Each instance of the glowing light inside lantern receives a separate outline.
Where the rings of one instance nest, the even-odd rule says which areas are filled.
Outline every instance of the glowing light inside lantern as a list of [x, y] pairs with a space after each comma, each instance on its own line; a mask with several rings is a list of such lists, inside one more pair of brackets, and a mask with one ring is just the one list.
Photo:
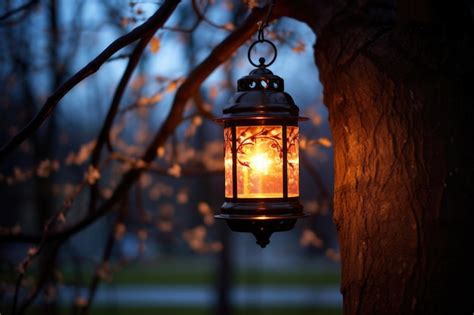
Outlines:
[[282, 143], [282, 126], [236, 126], [237, 164], [237, 198], [283, 198], [283, 176]]
[[[236, 175], [237, 182], [233, 183], [232, 129], [232, 127], [225, 128], [224, 133], [225, 196], [228, 198], [234, 198], [233, 185], [237, 184], [237, 198], [283, 198], [283, 144], [282, 134], [283, 126], [236, 126]], [[287, 138], [285, 142], [287, 149], [287, 175], [288, 197], [299, 197], [299, 167], [298, 144], [298, 127], [294, 126], [287, 126]]]
[[250, 167], [261, 173], [267, 173], [268, 170], [270, 165], [271, 165], [271, 161], [267, 158], [266, 154], [255, 154], [254, 156], [250, 158]]

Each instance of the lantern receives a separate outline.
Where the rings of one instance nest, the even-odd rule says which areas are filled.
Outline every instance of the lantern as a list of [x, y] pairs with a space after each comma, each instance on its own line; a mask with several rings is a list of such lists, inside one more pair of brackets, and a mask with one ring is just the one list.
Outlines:
[[[253, 233], [262, 249], [268, 244], [272, 232], [292, 230], [297, 219], [304, 216], [302, 206], [299, 200], [299, 146], [298, 141], [299, 133], [298, 122], [306, 118], [299, 117], [299, 109], [289, 94], [284, 91], [284, 82], [282, 78], [272, 73], [267, 67], [275, 61], [277, 54], [275, 45], [267, 40], [260, 38], [249, 47], [248, 56], [250, 63], [256, 67], [250, 74], [239, 79], [237, 93], [232, 97], [228, 106], [224, 108], [222, 117], [216, 120], [224, 126], [225, 201], [221, 208], [221, 213], [216, 218], [226, 220], [229, 227], [234, 231]], [[264, 58], [259, 58], [259, 65], [252, 62], [251, 51], [256, 44], [268, 44], [274, 51], [274, 58], [267, 65]]]

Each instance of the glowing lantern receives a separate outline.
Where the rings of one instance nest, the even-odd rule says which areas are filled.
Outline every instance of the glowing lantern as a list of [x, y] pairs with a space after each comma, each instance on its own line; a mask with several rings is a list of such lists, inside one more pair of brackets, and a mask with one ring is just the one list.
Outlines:
[[[223, 111], [224, 115], [216, 121], [224, 124], [225, 194], [225, 201], [217, 218], [226, 220], [230, 228], [235, 231], [250, 232], [256, 236], [258, 244], [264, 247], [269, 243], [269, 238], [273, 232], [291, 230], [298, 218], [304, 216], [302, 206], [299, 201], [299, 173], [298, 138], [299, 134], [298, 121], [306, 119], [299, 116], [299, 110], [290, 95], [284, 92], [284, 80], [266, 68], [273, 63], [277, 56], [276, 47], [270, 42], [261, 38], [249, 47], [249, 60], [256, 68], [247, 75], [238, 80], [238, 92], [231, 98], [230, 103]], [[258, 65], [253, 62], [250, 55], [252, 48], [258, 43], [268, 43], [274, 50], [274, 57], [267, 65], [262, 57]]]

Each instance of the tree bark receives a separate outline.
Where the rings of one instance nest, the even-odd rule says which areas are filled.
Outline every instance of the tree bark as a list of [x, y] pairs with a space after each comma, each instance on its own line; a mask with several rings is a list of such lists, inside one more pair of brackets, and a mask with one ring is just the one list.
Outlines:
[[[417, 19], [415, 10], [397, 10], [388, 5], [376, 5], [364, 0], [364, 5], [352, 4], [328, 11], [335, 14], [319, 23], [307, 11], [297, 13], [296, 17], [305, 20], [317, 33], [315, 57], [324, 89], [324, 101], [329, 111], [335, 154], [334, 220], [337, 227], [341, 253], [344, 314], [470, 314], [474, 311], [472, 242], [470, 232], [473, 221], [472, 201], [474, 195], [472, 147], [474, 132], [473, 88], [467, 83], [474, 75], [473, 23], [450, 14], [445, 21], [429, 20], [429, 16], [439, 16], [431, 12]], [[396, 16], [401, 12], [410, 12], [408, 16]]]

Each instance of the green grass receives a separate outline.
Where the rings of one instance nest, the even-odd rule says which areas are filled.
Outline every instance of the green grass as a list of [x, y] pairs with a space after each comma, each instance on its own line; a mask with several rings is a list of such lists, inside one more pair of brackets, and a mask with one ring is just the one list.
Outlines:
[[[141, 263], [123, 267], [122, 269], [111, 272], [112, 279], [111, 284], [116, 285], [126, 284], [135, 285], [154, 285], [158, 284], [163, 285], [214, 285], [217, 275], [213, 264], [200, 263], [196, 264], [189, 264], [182, 260], [178, 261], [162, 261], [159, 263]], [[340, 276], [337, 270], [333, 269], [322, 270], [315, 268], [301, 268], [299, 269], [278, 271], [272, 270], [258, 270], [254, 269], [244, 270], [236, 270], [232, 275], [234, 284], [239, 285], [268, 285], [281, 286], [288, 285], [313, 286], [338, 285], [340, 281]], [[77, 281], [86, 281], [82, 284], [87, 284], [91, 278], [94, 271], [94, 266], [89, 264], [88, 269], [84, 268], [79, 275], [77, 271], [70, 268], [63, 268], [63, 273], [64, 283], [74, 283]], [[9, 283], [13, 283], [16, 278], [16, 274], [12, 273], [0, 273], [0, 280]]]
[[[112, 272], [112, 284], [117, 285], [121, 284], [148, 285], [152, 284], [173, 285], [198, 285], [213, 284], [217, 275], [213, 264], [199, 263], [193, 265], [182, 261], [163, 261], [159, 263], [147, 264], [141, 263], [124, 267], [123, 269]], [[240, 269], [235, 271], [232, 275], [234, 284], [251, 285], [300, 285], [304, 286], [319, 285], [337, 285], [340, 281], [340, 275], [336, 269], [322, 270], [315, 268], [299, 268], [301, 269], [285, 270], [284, 271], [250, 269], [246, 270]], [[64, 271], [64, 277], [67, 283], [73, 281], [77, 276], [73, 270]], [[94, 269], [90, 268], [89, 270], [85, 270], [82, 279], [89, 279]]]
[[[114, 271], [112, 285], [150, 285], [154, 284], [165, 285], [214, 285], [216, 275], [213, 264], [191, 264], [171, 262], [157, 264], [139, 264], [128, 266], [119, 271]], [[279, 272], [271, 270], [238, 270], [233, 274], [234, 284], [249, 285], [298, 286], [339, 285], [339, 273], [335, 270], [325, 270], [304, 268]], [[215, 315], [214, 310], [210, 307], [135, 307], [93, 306], [91, 315]], [[338, 308], [311, 308], [307, 307], [297, 308], [281, 308], [247, 307], [240, 305], [234, 309], [232, 315], [342, 315], [342, 310]], [[64, 277], [65, 283], [73, 281], [78, 275], [72, 270], [65, 268]], [[81, 277], [86, 285], [94, 269], [83, 270]], [[72, 308], [67, 306], [60, 308], [58, 315], [72, 314]], [[38, 315], [43, 314], [32, 308], [26, 314]]]
[[[216, 275], [211, 272], [204, 270], [198, 271], [186, 270], [182, 270], [174, 272], [167, 270], [157, 270], [153, 271], [128, 269], [118, 272], [113, 275], [113, 284], [203, 284], [212, 283]], [[273, 285], [336, 285], [339, 281], [339, 274], [335, 273], [299, 272], [267, 272], [248, 271], [244, 272], [239, 272], [234, 275], [235, 284], [256, 285], [264, 284]]]
[[[133, 268], [112, 273], [112, 280], [111, 284], [117, 285], [122, 284], [131, 284], [136, 285], [140, 284], [147, 285], [155, 284], [168, 285], [202, 285], [214, 283], [216, 275], [210, 271], [202, 270], [198, 271], [186, 270], [177, 271], [163, 270], [140, 270]], [[338, 285], [340, 277], [338, 273], [332, 272], [269, 272], [248, 271], [235, 273], [233, 277], [234, 284], [249, 285], [305, 285], [309, 286], [314, 285]], [[13, 283], [17, 276], [13, 274], [3, 274], [0, 280], [7, 283]], [[75, 281], [76, 276], [71, 272], [65, 272], [64, 277], [65, 283], [70, 283]], [[91, 278], [93, 272], [89, 271], [84, 273], [81, 278], [85, 280]]]

